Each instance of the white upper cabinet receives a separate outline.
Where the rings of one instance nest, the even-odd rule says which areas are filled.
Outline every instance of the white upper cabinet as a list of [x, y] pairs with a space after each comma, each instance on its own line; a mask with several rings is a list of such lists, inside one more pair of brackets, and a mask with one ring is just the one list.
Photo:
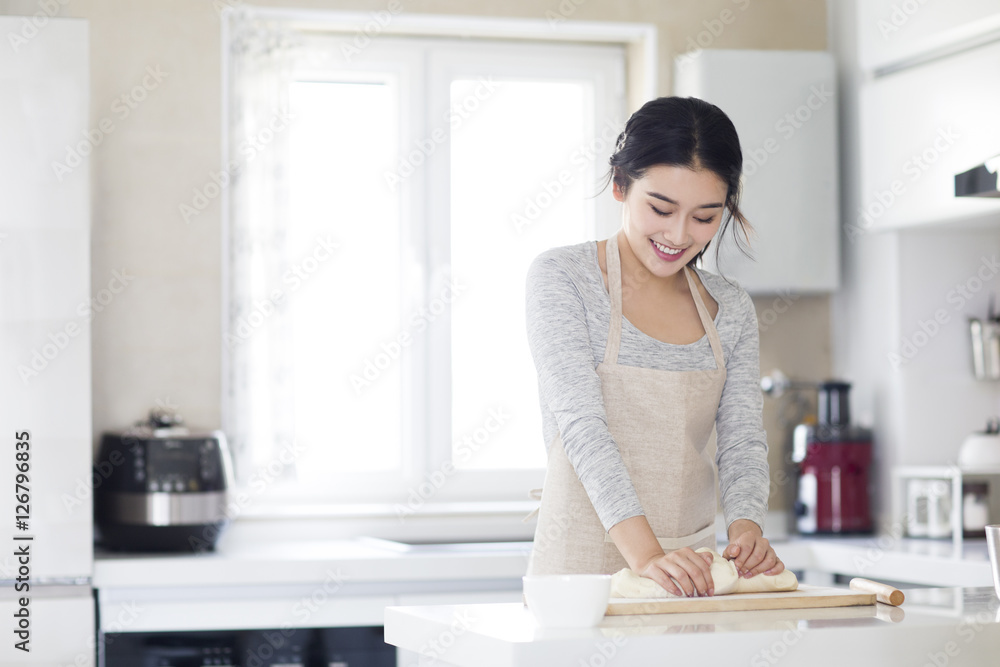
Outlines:
[[[89, 159], [99, 127], [89, 125], [90, 80], [88, 23], [81, 19], [50, 18], [44, 22], [35, 18], [0, 16], [0, 31], [5, 43], [0, 52], [0, 278], [0, 432], [5, 440], [0, 475], [6, 490], [0, 499], [0, 515], [14, 518], [15, 433], [29, 432], [30, 528], [38, 531], [39, 544], [56, 535], [60, 546], [50, 543], [31, 558], [31, 577], [40, 581], [89, 578], [92, 567], [92, 518], [89, 506], [92, 457], [91, 390], [90, 193]], [[39, 634], [40, 653], [24, 664], [70, 664], [79, 649], [71, 646], [66, 655], [55, 652], [66, 643], [46, 645]], [[39, 601], [36, 614], [62, 614], [58, 606]], [[11, 561], [0, 558], [0, 581]], [[80, 628], [75, 626], [62, 634], [74, 638]], [[75, 602], [67, 608], [80, 611]], [[6, 663], [0, 649], [0, 665]]]
[[1000, 199], [954, 197], [954, 176], [1000, 154], [1000, 41], [989, 44], [871, 80], [863, 84], [860, 94], [861, 142], [861, 210], [847, 213], [845, 230], [849, 239], [867, 231], [904, 228], [927, 224], [1000, 220]]
[[924, 56], [930, 53], [958, 45], [968, 45], [1000, 30], [1000, 2], [993, 0], [864, 0], [856, 4], [859, 57], [859, 64], [862, 69], [872, 71]]
[[737, 249], [729, 232], [722, 241], [718, 266], [713, 246], [705, 254], [706, 268], [737, 280], [751, 295], [789, 291], [797, 293], [834, 291], [839, 285], [839, 258], [837, 138], [837, 106], [834, 60], [830, 53], [813, 51], [706, 50], [678, 57], [675, 66], [675, 94], [701, 98], [721, 108], [731, 118], [740, 137], [744, 163], [744, 176], [742, 209], [757, 234], [750, 240], [755, 261], [747, 258]]

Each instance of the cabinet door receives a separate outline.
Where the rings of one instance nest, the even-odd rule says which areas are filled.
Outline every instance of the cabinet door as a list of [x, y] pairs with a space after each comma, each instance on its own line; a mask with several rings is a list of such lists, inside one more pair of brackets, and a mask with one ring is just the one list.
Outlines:
[[973, 40], [1000, 29], [1000, 4], [995, 0], [949, 0], [945, 3], [926, 0], [859, 0], [856, 4], [859, 65], [864, 69], [873, 70]]
[[[21, 530], [36, 537], [39, 547], [32, 561], [31, 580], [73, 580], [90, 578], [92, 567], [90, 325], [86, 312], [90, 303], [90, 216], [88, 156], [93, 146], [88, 131], [89, 99], [89, 53], [87, 21], [77, 19], [39, 19], [0, 15], [0, 31], [6, 45], [0, 51], [0, 235], [0, 445], [0, 483], [6, 491], [0, 495], [0, 512], [13, 531], [16, 504], [27, 506], [16, 513], [29, 517]], [[29, 503], [14, 503], [14, 473], [27, 474]], [[0, 580], [5, 580], [12, 564], [6, 550], [0, 557]], [[15, 461], [15, 433], [19, 435], [27, 461]]]
[[[90, 586], [40, 586], [32, 582], [29, 592], [30, 601], [26, 606], [20, 603], [25, 593], [16, 591], [12, 586], [0, 587], [0, 618], [4, 619], [4, 640], [0, 648], [0, 665], [7, 667], [59, 666], [94, 667], [96, 654], [94, 600]], [[27, 623], [28, 643], [23, 645], [28, 651], [21, 650], [14, 645], [25, 640], [25, 636], [18, 634], [22, 619]]]
[[833, 56], [825, 52], [706, 50], [695, 55], [679, 57], [676, 66], [676, 95], [698, 97], [719, 106], [732, 120], [740, 137], [744, 160], [743, 211], [757, 234], [751, 241], [754, 262], [740, 252], [729, 234], [712, 242], [721, 246], [718, 263], [712, 246], [705, 254], [705, 268], [736, 279], [750, 293], [835, 291], [839, 280], [839, 257], [835, 74]]
[[953, 177], [1000, 153], [1000, 125], [997, 121], [1000, 104], [1000, 87], [997, 73], [1000, 69], [1000, 41], [995, 43], [875, 79], [864, 84], [860, 92], [861, 146], [861, 210], [848, 212], [846, 222], [848, 238], [865, 231], [910, 227], [924, 224], [995, 219], [1000, 212], [1000, 200], [978, 198], [955, 198]]

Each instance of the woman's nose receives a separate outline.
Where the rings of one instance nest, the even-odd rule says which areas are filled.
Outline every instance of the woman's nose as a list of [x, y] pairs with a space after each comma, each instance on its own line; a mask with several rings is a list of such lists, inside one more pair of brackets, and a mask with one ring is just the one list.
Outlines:
[[682, 247], [687, 244], [688, 234], [688, 222], [683, 219], [674, 219], [670, 224], [664, 235], [670, 245], [677, 247]]

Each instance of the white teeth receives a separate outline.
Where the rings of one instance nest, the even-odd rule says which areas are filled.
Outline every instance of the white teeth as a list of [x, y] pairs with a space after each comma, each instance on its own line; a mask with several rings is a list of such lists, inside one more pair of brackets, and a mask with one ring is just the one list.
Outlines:
[[675, 250], [661, 244], [653, 240], [654, 245], [662, 252], [666, 254], [673, 255], [679, 254], [684, 251], [681, 249]]

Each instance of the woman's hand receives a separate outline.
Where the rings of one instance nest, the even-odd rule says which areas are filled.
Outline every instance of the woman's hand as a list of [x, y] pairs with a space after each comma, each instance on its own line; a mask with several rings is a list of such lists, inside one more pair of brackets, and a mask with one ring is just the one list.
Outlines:
[[711, 553], [698, 553], [687, 547], [654, 557], [640, 567], [638, 573], [657, 582], [661, 587], [677, 596], [710, 596], [714, 594], [714, 583], [709, 569], [714, 559]]
[[784, 565], [777, 556], [767, 539], [763, 537], [761, 527], [752, 521], [744, 519], [740, 519], [733, 522], [728, 529], [730, 542], [722, 554], [726, 558], [733, 561], [739, 574], [745, 578], [749, 578], [757, 574], [776, 575], [784, 571]]
[[683, 548], [665, 555], [650, 527], [645, 516], [637, 515], [621, 522], [612, 527], [609, 532], [617, 547], [631, 569], [642, 576], [652, 579], [666, 590], [678, 596], [711, 595], [715, 592], [710, 570], [713, 559], [712, 554], [695, 552], [689, 548]]

